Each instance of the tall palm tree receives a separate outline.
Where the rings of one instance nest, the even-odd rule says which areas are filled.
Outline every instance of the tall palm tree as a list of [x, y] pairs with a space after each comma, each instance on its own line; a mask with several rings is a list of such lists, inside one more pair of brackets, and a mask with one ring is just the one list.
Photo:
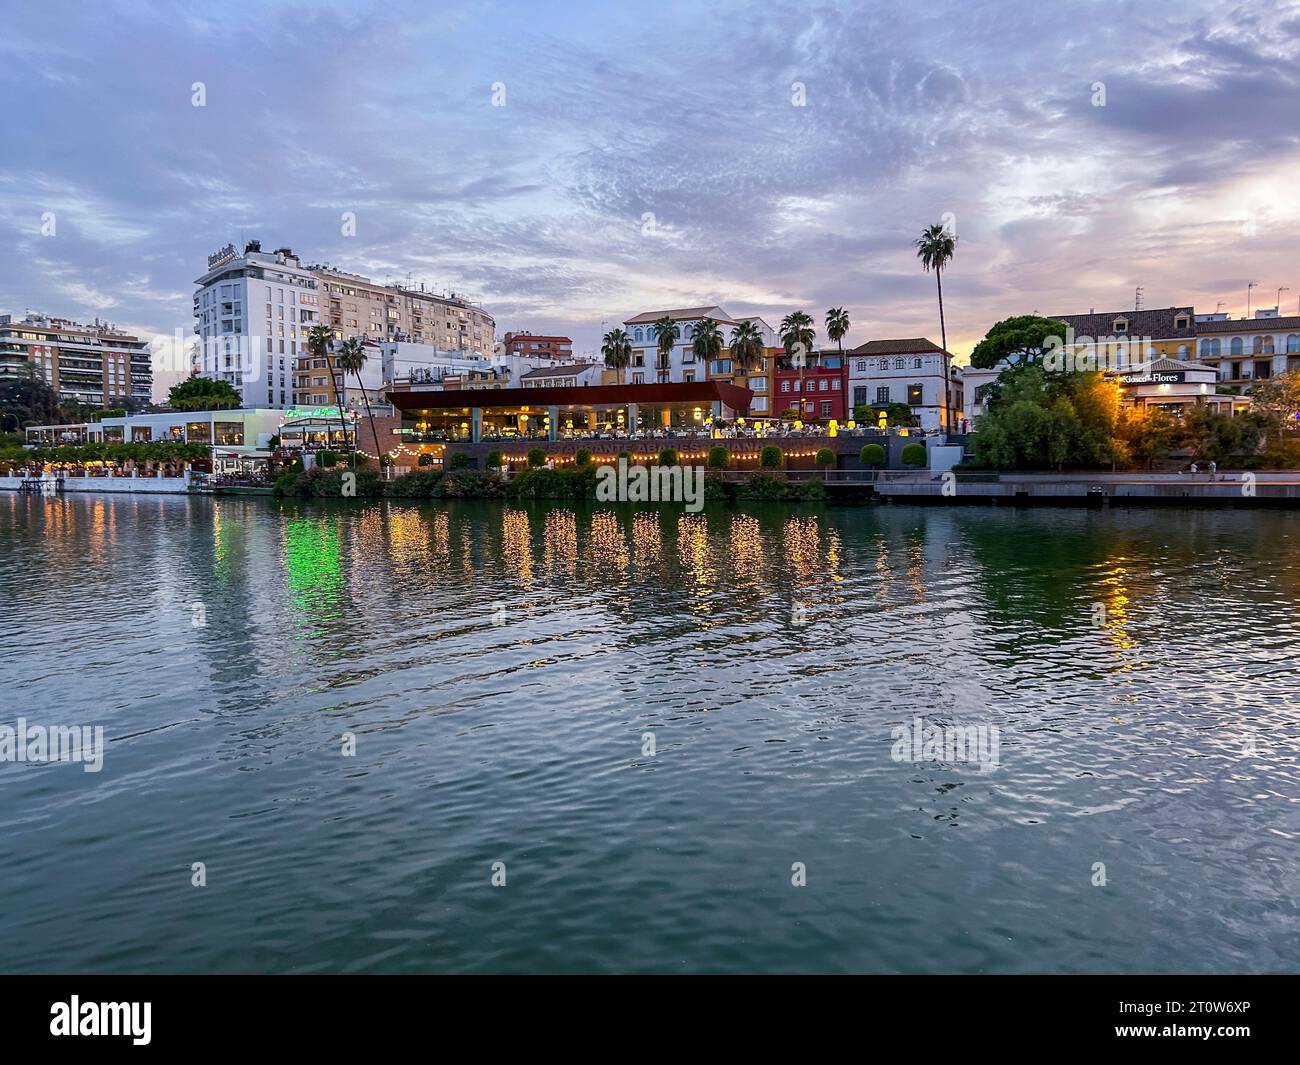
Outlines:
[[788, 356], [798, 354], [796, 359], [800, 374], [799, 407], [801, 421], [806, 408], [804, 397], [804, 372], [815, 338], [815, 330], [811, 316], [801, 310], [786, 315], [780, 326], [782, 343]]
[[707, 363], [718, 358], [725, 346], [725, 340], [716, 322], [706, 317], [695, 328], [692, 343], [692, 350], [696, 358], [705, 362], [707, 375]]
[[382, 472], [383, 465], [382, 460], [383, 451], [378, 439], [374, 418], [367, 391], [361, 376], [361, 372], [368, 360], [363, 341], [356, 336], [342, 342], [336, 359], [343, 374], [354, 373], [362, 392], [375, 446], [376, 460]]
[[671, 367], [671, 351], [680, 336], [678, 327], [670, 316], [666, 315], [652, 323], [651, 331], [655, 335], [658, 355], [657, 374], [661, 381], [666, 381], [670, 379]]
[[921, 260], [927, 273], [932, 270], [936, 273], [941, 330], [941, 345], [946, 352], [946, 330], [944, 316], [942, 294], [941, 273], [953, 257], [957, 238], [944, 224], [933, 224], [925, 229], [920, 238], [915, 241], [918, 256]]
[[623, 371], [630, 363], [632, 352], [631, 340], [622, 328], [617, 328], [603, 335], [601, 351], [607, 368], [615, 369], [618, 374], [618, 381], [621, 385], [623, 381]]
[[746, 376], [756, 367], [761, 367], [765, 351], [764, 339], [761, 331], [754, 321], [742, 321], [731, 331], [730, 350], [733, 360]]
[[335, 338], [331, 326], [320, 324], [311, 328], [308, 335], [307, 348], [312, 359], [321, 359], [325, 361], [331, 384], [338, 402], [340, 425], [343, 433], [344, 447], [346, 448], [347, 430], [344, 418], [342, 396], [334, 370], [332, 355]]
[[826, 330], [829, 339], [836, 343], [841, 356], [843, 352], [842, 339], [847, 333], [851, 324], [849, 314], [841, 307], [828, 309], [825, 319]]

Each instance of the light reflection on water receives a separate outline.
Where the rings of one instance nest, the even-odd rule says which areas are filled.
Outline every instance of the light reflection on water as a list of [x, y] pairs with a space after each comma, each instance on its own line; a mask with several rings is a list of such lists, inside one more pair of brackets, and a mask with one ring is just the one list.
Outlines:
[[[1300, 517], [1271, 512], [875, 508], [609, 509], [475, 505], [330, 507], [249, 500], [19, 497], [0, 495], [0, 591], [13, 623], [4, 662], [5, 722], [103, 723], [112, 742], [99, 775], [71, 766], [0, 765], [0, 968], [13, 971], [521, 971], [1253, 971], [1297, 969], [1297, 603], [1300, 599]], [[1002, 763], [996, 771], [891, 760], [891, 727], [916, 717], [999, 727]], [[191, 862], [208, 863], [209, 888], [189, 887]], [[508, 862], [509, 887], [487, 886], [495, 860]], [[789, 885], [794, 861], [808, 865], [808, 887]], [[357, 735], [357, 757], [339, 756], [344, 731]], [[1091, 886], [1093, 863], [1106, 863], [1108, 886]], [[204, 604], [207, 626], [193, 626], [190, 603]]]

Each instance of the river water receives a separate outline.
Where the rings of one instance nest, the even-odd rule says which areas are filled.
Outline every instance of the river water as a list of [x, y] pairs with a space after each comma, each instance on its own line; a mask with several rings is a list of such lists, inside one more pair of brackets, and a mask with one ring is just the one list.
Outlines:
[[[1300, 514], [1260, 511], [854, 507], [579, 510], [480, 503], [410, 506], [111, 496], [0, 497], [0, 599], [6, 624], [0, 724], [103, 725], [103, 767], [0, 761], [0, 970], [24, 972], [1252, 972], [1300, 970]], [[966, 752], [913, 745], [902, 728], [976, 728]]]

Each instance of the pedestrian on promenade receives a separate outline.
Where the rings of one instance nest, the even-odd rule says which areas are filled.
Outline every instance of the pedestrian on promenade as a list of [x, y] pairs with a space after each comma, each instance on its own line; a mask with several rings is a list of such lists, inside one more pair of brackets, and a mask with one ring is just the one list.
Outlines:
[[1217, 462], [1211, 461], [1209, 464], [1210, 481], [1216, 481], [1217, 466]]

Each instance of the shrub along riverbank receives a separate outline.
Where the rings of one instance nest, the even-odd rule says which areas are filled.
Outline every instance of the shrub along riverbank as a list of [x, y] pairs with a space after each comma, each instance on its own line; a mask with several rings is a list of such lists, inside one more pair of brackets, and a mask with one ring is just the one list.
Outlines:
[[[354, 491], [347, 496], [364, 499], [424, 500], [429, 499], [488, 499], [584, 501], [596, 499], [596, 468], [594, 464], [560, 468], [534, 467], [523, 470], [507, 482], [496, 473], [467, 470], [417, 470], [386, 482], [370, 467], [355, 471]], [[825, 499], [825, 489], [820, 482], [789, 483], [770, 474], [756, 473], [746, 481], [731, 484], [714, 475], [705, 475], [704, 498], [706, 502], [747, 501], [819, 501]], [[348, 470], [315, 468], [305, 472], [285, 472], [274, 482], [276, 495], [303, 498], [343, 498]]]

